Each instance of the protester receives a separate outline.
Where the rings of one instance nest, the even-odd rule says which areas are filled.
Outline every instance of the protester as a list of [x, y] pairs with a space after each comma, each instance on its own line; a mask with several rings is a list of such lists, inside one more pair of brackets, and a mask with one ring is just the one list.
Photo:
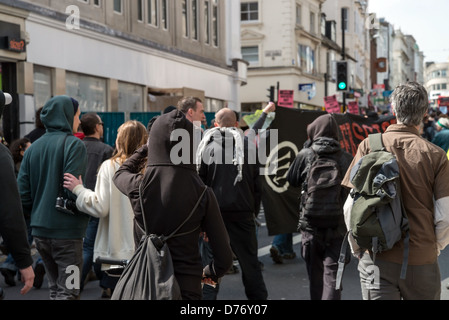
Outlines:
[[[187, 217], [203, 192], [205, 187], [195, 169], [193, 147], [193, 139], [194, 129], [192, 124], [181, 111], [173, 111], [159, 117], [152, 126], [147, 145], [142, 148], [123, 164], [114, 177], [114, 182], [120, 191], [127, 195], [130, 199], [135, 213], [141, 213], [139, 198], [139, 188], [142, 182], [142, 202], [145, 214], [144, 219], [149, 233], [160, 235], [168, 235], [180, 225]], [[202, 298], [201, 282], [204, 277], [216, 283], [232, 265], [232, 253], [229, 243], [229, 238], [223, 223], [214, 193], [209, 187], [206, 193], [194, 215], [179, 232], [189, 234], [169, 239], [167, 243], [172, 256], [175, 276], [180, 286], [183, 300], [197, 300]], [[201, 231], [207, 232], [212, 247], [217, 254], [209, 265], [203, 268], [199, 252], [198, 239]], [[141, 163], [148, 155], [148, 159], [144, 175], [141, 172]], [[173, 136], [182, 135], [182, 139], [173, 141]], [[178, 147], [183, 150], [180, 155]], [[140, 228], [144, 227], [141, 223]]]
[[[256, 162], [250, 163], [249, 152], [256, 150], [255, 143], [247, 138], [243, 139], [243, 132], [237, 129], [238, 123], [234, 110], [224, 108], [217, 112], [215, 119], [215, 129], [208, 130], [198, 148], [197, 162], [199, 166], [199, 174], [204, 183], [212, 188], [217, 198], [222, 216], [231, 241], [231, 247], [239, 262], [242, 272], [242, 279], [248, 299], [253, 300], [266, 300], [268, 295], [258, 258], [258, 244], [256, 234], [255, 216], [259, 213], [261, 197], [261, 190], [259, 180], [259, 171], [260, 167]], [[205, 286], [204, 296], [207, 300], [215, 299], [218, 293], [219, 285], [213, 290]], [[219, 253], [212, 248], [212, 257]]]
[[[400, 279], [403, 256], [403, 240], [400, 241], [390, 250], [376, 254], [376, 265], [380, 283], [378, 287], [364, 285], [370, 282], [367, 278], [372, 276], [373, 264], [371, 251], [362, 251], [351, 241], [351, 248], [354, 255], [360, 258], [358, 268], [360, 273], [362, 294], [364, 299], [381, 300], [439, 300], [441, 292], [441, 277], [438, 262], [438, 254], [449, 244], [449, 163], [443, 150], [419, 136], [419, 128], [423, 118], [429, 107], [427, 91], [422, 85], [414, 82], [409, 82], [396, 87], [391, 97], [392, 107], [397, 119], [397, 124], [390, 125], [382, 137], [385, 149], [396, 156], [400, 173], [400, 186], [404, 207], [409, 220], [410, 231], [409, 252], [407, 273], [405, 279]], [[342, 183], [349, 188], [353, 187], [349, 180], [349, 174], [354, 164], [370, 151], [369, 140], [365, 139], [359, 146], [354, 159]], [[346, 206], [349, 212], [353, 202], [353, 198], [349, 197]]]
[[202, 102], [200, 98], [194, 97], [185, 97], [178, 102], [178, 110], [184, 113], [186, 118], [195, 125], [199, 127], [203, 124], [206, 119], [204, 107]]
[[[83, 134], [84, 138], [82, 139], [86, 147], [88, 161], [85, 179], [85, 187], [90, 190], [95, 190], [98, 172], [100, 167], [103, 162], [111, 158], [115, 149], [101, 141], [104, 134], [104, 123], [97, 113], [90, 112], [83, 115], [81, 119], [80, 127]], [[90, 280], [93, 265], [95, 272], [95, 277], [100, 280], [101, 274], [100, 266], [94, 265], [94, 246], [99, 222], [99, 218], [91, 216], [87, 227], [86, 234], [83, 240], [83, 267], [81, 277], [81, 290], [83, 290], [85, 283]]]
[[[134, 254], [133, 217], [133, 210], [129, 198], [119, 191], [112, 181], [114, 174], [123, 163], [138, 149], [147, 142], [148, 136], [146, 128], [142, 123], [133, 120], [126, 122], [119, 127], [116, 142], [116, 151], [112, 157], [101, 164], [95, 186], [91, 189], [83, 186], [82, 180], [75, 177], [69, 173], [65, 174], [64, 187], [77, 195], [76, 203], [79, 210], [99, 219], [94, 246], [93, 262], [99, 257], [114, 260], [130, 260]], [[103, 290], [102, 297], [107, 299], [111, 297], [123, 269], [116, 266], [102, 265], [102, 274], [100, 278], [100, 285]]]
[[426, 139], [431, 142], [434, 138], [436, 133], [436, 127], [434, 119], [428, 114], [426, 114], [423, 119], [422, 137]]
[[[304, 215], [303, 205], [300, 214], [299, 227], [302, 238], [302, 256], [306, 263], [310, 285], [310, 296], [312, 300], [341, 300], [341, 290], [336, 290], [336, 280], [340, 250], [346, 231], [342, 208], [349, 191], [342, 188], [340, 197], [341, 201], [341, 216], [338, 223], [332, 228], [324, 228], [316, 225]], [[351, 155], [343, 150], [339, 142], [339, 129], [335, 120], [329, 113], [319, 117], [308, 126], [307, 131], [309, 139], [296, 157], [287, 174], [287, 181], [294, 187], [301, 188], [310, 169], [310, 165], [317, 156], [324, 155], [337, 161], [341, 176], [345, 174], [352, 159]]]
[[17, 176], [20, 169], [20, 166], [25, 152], [31, 144], [31, 141], [27, 138], [23, 137], [25, 138], [18, 139], [12, 142], [10, 146], [10, 150], [12, 154], [14, 163], [15, 165], [15, 172]]
[[[46, 133], [29, 147], [24, 156], [18, 178], [19, 187], [24, 213], [30, 215], [32, 232], [36, 245], [44, 263], [50, 290], [50, 299], [55, 300], [79, 299], [79, 282], [67, 287], [72, 275], [71, 269], [75, 267], [80, 271], [82, 267], [82, 245], [89, 217], [77, 211], [75, 206], [72, 210], [63, 212], [56, 208], [57, 203], [61, 207], [67, 206], [71, 209], [70, 204], [62, 199], [75, 200], [74, 195], [67, 191], [61, 191], [64, 171], [79, 176], [84, 176], [87, 164], [87, 153], [83, 142], [73, 135], [78, 129], [81, 111], [76, 100], [66, 96], [55, 96], [45, 104], [41, 114], [41, 119], [46, 129]], [[64, 197], [57, 201], [58, 196]]]
[[[24, 154], [26, 150], [31, 144], [29, 138], [23, 138], [15, 140], [11, 143], [10, 148], [14, 163], [16, 177], [17, 177]], [[8, 254], [7, 258], [0, 265], [0, 271], [5, 279], [5, 283], [11, 286], [16, 286], [15, 277], [18, 272], [18, 269], [12, 255]], [[29, 217], [25, 217], [25, 219], [27, 226], [29, 241], [30, 245], [32, 243], [33, 239], [31, 235], [31, 229], [29, 226]], [[37, 279], [36, 270], [35, 268], [35, 284]], [[20, 278], [20, 272], [19, 275]]]
[[[5, 242], [7, 248], [15, 262], [15, 266], [18, 268], [21, 275], [21, 279], [24, 285], [20, 292], [24, 295], [28, 293], [33, 286], [34, 279], [33, 262], [30, 246], [28, 242], [27, 229], [22, 208], [15, 172], [15, 167], [11, 153], [5, 145], [0, 143], [0, 229], [0, 234]], [[2, 116], [4, 106], [0, 104], [0, 120]]]
[[29, 139], [31, 143], [33, 143], [39, 138], [46, 133], [46, 130], [44, 125], [42, 122], [40, 117], [43, 107], [41, 107], [36, 111], [35, 116], [35, 129], [34, 129], [24, 137]]
[[440, 147], [447, 153], [449, 150], [449, 119], [445, 114], [444, 116], [440, 116], [435, 125], [436, 133], [434, 137], [431, 141], [436, 145]]

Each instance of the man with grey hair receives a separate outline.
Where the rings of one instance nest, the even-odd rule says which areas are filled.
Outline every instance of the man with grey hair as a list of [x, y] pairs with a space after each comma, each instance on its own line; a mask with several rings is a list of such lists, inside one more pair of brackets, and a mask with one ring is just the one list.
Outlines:
[[[360, 259], [358, 268], [360, 275], [363, 299], [384, 300], [440, 300], [441, 288], [441, 277], [438, 262], [438, 255], [446, 246], [449, 242], [449, 163], [444, 151], [420, 136], [419, 131], [421, 122], [428, 110], [428, 94], [423, 86], [415, 82], [408, 82], [397, 87], [391, 97], [392, 108], [397, 120], [397, 124], [390, 125], [382, 136], [385, 149], [396, 156], [400, 172], [400, 185], [404, 207], [408, 217], [410, 229], [409, 257], [406, 278], [400, 279], [403, 255], [403, 241], [399, 241], [391, 250], [376, 254], [376, 264], [378, 272], [373, 276], [378, 277], [380, 284], [376, 289], [368, 283], [374, 269], [372, 258], [372, 252], [363, 251], [351, 242], [351, 248], [354, 255]], [[365, 139], [360, 145], [351, 165], [342, 183], [346, 187], [353, 188], [349, 178], [352, 167], [365, 155], [370, 152], [369, 139]], [[353, 200], [350, 195], [345, 206], [351, 206]]]

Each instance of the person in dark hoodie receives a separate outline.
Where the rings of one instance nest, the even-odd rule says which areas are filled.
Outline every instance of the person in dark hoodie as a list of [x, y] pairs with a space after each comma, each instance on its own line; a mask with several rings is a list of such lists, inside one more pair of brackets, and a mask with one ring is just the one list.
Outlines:
[[[176, 229], [188, 216], [206, 187], [197, 174], [194, 162], [194, 154], [193, 143], [194, 127], [181, 111], [176, 110], [158, 117], [152, 126], [147, 145], [140, 149], [120, 167], [114, 176], [113, 180], [118, 189], [130, 198], [136, 217], [136, 223], [139, 229], [144, 229], [143, 218], [150, 234], [168, 235]], [[179, 233], [194, 231], [182, 236], [172, 238], [167, 241], [172, 257], [175, 276], [179, 284], [183, 300], [200, 300], [202, 296], [202, 279], [209, 283], [216, 283], [232, 265], [232, 253], [229, 242], [229, 238], [225, 228], [215, 196], [212, 189], [208, 188], [197, 210], [187, 223], [183, 226]], [[214, 260], [203, 269], [198, 242], [200, 232], [206, 232], [209, 236], [211, 245], [217, 253]], [[144, 216], [140, 208], [139, 197], [139, 187], [142, 183], [142, 198], [144, 210]], [[141, 173], [141, 161], [148, 157], [145, 172]]]
[[[0, 230], [0, 234], [5, 242], [7, 248], [10, 252], [15, 261], [16, 266], [20, 271], [21, 276], [24, 286], [21, 290], [21, 294], [25, 294], [29, 292], [33, 286], [35, 276], [32, 265], [33, 261], [31, 250], [28, 240], [26, 223], [24, 217], [14, 168], [15, 168], [12, 155], [10, 151], [4, 144], [0, 143]], [[1, 119], [5, 102], [0, 100], [0, 119]], [[0, 301], [3, 297], [3, 289], [0, 287]], [[0, 90], [0, 95], [4, 94]]]
[[[50, 290], [50, 300], [66, 300], [79, 299], [79, 283], [73, 283], [69, 277], [73, 277], [73, 267], [78, 267], [78, 273], [82, 269], [83, 259], [82, 253], [83, 243], [89, 216], [78, 212], [74, 206], [72, 213], [62, 212], [56, 208], [56, 201], [59, 195], [64, 173], [68, 172], [77, 177], [85, 177], [87, 162], [87, 152], [84, 143], [73, 135], [78, 129], [80, 122], [80, 110], [77, 101], [67, 96], [55, 96], [45, 104], [41, 114], [41, 120], [46, 128], [46, 133], [29, 147], [24, 156], [18, 178], [18, 182], [24, 214], [31, 217], [32, 235], [44, 263]], [[64, 199], [76, 200], [76, 196], [69, 191], [63, 190]]]
[[[260, 167], [256, 160], [251, 164], [250, 157], [250, 151], [256, 151], [256, 144], [246, 137], [243, 139], [243, 133], [237, 129], [238, 124], [235, 112], [227, 108], [223, 108], [216, 113], [216, 127], [206, 133], [199, 146], [197, 154], [197, 168], [200, 176], [204, 183], [213, 189], [218, 201], [223, 219], [231, 241], [231, 247], [237, 258], [242, 271], [242, 279], [248, 300], [265, 300], [269, 297], [258, 258], [258, 245], [256, 231], [255, 217], [259, 212], [261, 197], [261, 191], [259, 171]], [[216, 299], [218, 292], [218, 287], [214, 290], [205, 287], [204, 294], [210, 301]], [[217, 252], [212, 248], [212, 256], [216, 256]]]
[[[301, 210], [300, 215], [299, 227], [302, 237], [302, 256], [306, 263], [310, 285], [310, 295], [312, 300], [341, 300], [341, 290], [336, 290], [336, 278], [338, 267], [338, 261], [342, 242], [346, 233], [346, 228], [343, 213], [336, 228], [318, 228], [309, 222]], [[352, 160], [352, 156], [341, 148], [339, 141], [339, 134], [338, 126], [334, 118], [330, 114], [326, 114], [319, 117], [308, 126], [307, 131], [309, 139], [305, 144], [303, 149], [297, 155], [288, 172], [287, 181], [294, 187], [302, 187], [310, 167], [310, 164], [317, 155], [323, 154], [337, 161], [340, 168], [340, 174], [342, 178], [347, 170]], [[350, 191], [346, 188], [342, 188], [342, 192], [341, 199], [345, 199]], [[342, 209], [344, 202], [342, 201]]]

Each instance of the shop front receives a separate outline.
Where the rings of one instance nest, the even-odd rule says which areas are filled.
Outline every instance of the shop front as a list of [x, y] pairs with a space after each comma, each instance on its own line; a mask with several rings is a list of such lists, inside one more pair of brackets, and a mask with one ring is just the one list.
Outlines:
[[10, 93], [13, 98], [13, 102], [4, 110], [2, 119], [0, 122], [0, 133], [5, 139], [8, 144], [20, 137], [20, 98], [19, 100], [20, 91], [18, 87], [20, 80], [20, 74], [18, 80], [18, 74], [21, 65], [26, 59], [26, 53], [25, 24], [26, 13], [21, 11], [12, 10], [9, 8], [5, 10], [6, 7], [0, 6], [0, 90]]

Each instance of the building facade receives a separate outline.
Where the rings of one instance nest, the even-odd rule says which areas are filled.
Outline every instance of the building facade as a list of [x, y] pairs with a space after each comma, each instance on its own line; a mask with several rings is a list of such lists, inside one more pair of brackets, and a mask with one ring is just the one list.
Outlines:
[[447, 62], [430, 62], [426, 63], [425, 78], [425, 85], [429, 93], [429, 99], [432, 107], [436, 108], [438, 106], [437, 101], [439, 96], [449, 97], [449, 61]]
[[[22, 136], [32, 129], [35, 111], [54, 95], [67, 94], [79, 100], [83, 111], [106, 112], [125, 112], [127, 119], [132, 112], [159, 112], [169, 105], [174, 105], [182, 96], [193, 95], [202, 98], [207, 111], [214, 111], [225, 106], [240, 111], [240, 86], [246, 83], [246, 62], [241, 59], [239, 19], [240, 5], [238, 0], [58, 0], [0, 0], [0, 37], [5, 43], [0, 49], [1, 84], [4, 91], [16, 94], [15, 105], [3, 120], [5, 136], [9, 140]], [[7, 45], [6, 41], [12, 41], [13, 46]]]
[[[337, 95], [339, 101], [343, 102], [343, 92], [337, 92], [335, 80], [336, 70], [336, 62], [344, 59], [349, 61], [350, 87], [360, 93], [355, 97], [364, 107], [367, 100], [365, 94], [370, 88], [370, 62], [368, 34], [364, 24], [367, 7], [366, 1], [344, 0], [283, 0], [277, 1], [241, 0], [241, 27], [242, 57], [250, 63], [248, 67], [248, 85], [241, 88], [242, 110], [253, 111], [266, 102], [269, 88], [275, 86], [277, 95], [278, 91], [293, 92], [293, 107], [305, 109], [324, 109], [324, 97]], [[345, 50], [343, 56], [343, 48], [342, 23], [345, 27]], [[344, 20], [342, 14], [343, 9], [345, 13]]]

